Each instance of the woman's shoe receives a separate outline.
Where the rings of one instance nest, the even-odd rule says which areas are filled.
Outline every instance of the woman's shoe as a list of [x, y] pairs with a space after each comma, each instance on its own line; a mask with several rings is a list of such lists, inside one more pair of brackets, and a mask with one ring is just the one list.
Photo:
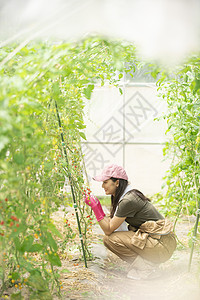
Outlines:
[[154, 279], [160, 277], [160, 275], [158, 265], [144, 259], [140, 256], [138, 256], [131, 265], [129, 272], [127, 274], [127, 278], [133, 279], [136, 280], [145, 280]]

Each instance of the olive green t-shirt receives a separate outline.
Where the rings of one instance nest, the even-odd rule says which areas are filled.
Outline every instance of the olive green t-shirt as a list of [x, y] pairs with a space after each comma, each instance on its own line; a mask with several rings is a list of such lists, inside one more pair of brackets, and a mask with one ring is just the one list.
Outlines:
[[147, 221], [156, 221], [164, 218], [157, 210], [153, 205], [151, 202], [141, 199], [137, 194], [132, 191], [131, 191], [127, 193], [119, 203], [115, 215], [118, 217], [126, 217], [125, 221], [132, 226], [136, 227], [136, 228], [140, 227], [140, 225]]

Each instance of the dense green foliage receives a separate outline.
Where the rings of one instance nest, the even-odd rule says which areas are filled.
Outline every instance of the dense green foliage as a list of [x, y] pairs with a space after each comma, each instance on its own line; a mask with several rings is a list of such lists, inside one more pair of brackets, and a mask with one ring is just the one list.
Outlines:
[[182, 214], [186, 214], [188, 215], [195, 214], [198, 207], [199, 192], [200, 184], [200, 97], [200, 59], [197, 55], [187, 60], [187, 62], [182, 66], [178, 67], [171, 76], [159, 82], [159, 89], [163, 98], [168, 103], [168, 112], [165, 117], [167, 121], [168, 128], [167, 131], [168, 141], [164, 149], [164, 154], [171, 162], [170, 168], [165, 176], [167, 188], [167, 192], [165, 200], [163, 204], [163, 208], [166, 214], [174, 214], [178, 217]]
[[[133, 72], [138, 62], [134, 45], [118, 41], [109, 41], [95, 37], [72, 44], [60, 42], [33, 42], [25, 46], [18, 44], [1, 48], [0, 53], [0, 173], [0, 257], [2, 263], [0, 270], [0, 274], [2, 282], [2, 292], [10, 286], [16, 285], [17, 293], [24, 282], [29, 289], [31, 299], [51, 299], [54, 292], [60, 293], [60, 282], [57, 267], [61, 266], [60, 254], [64, 249], [69, 240], [74, 238], [75, 233], [66, 224], [66, 232], [65, 241], [57, 229], [51, 217], [52, 213], [58, 210], [62, 204], [72, 206], [71, 193], [67, 187], [72, 186], [78, 208], [86, 253], [89, 259], [87, 227], [89, 223], [88, 212], [83, 201], [83, 193], [90, 192], [85, 179], [85, 173], [83, 157], [81, 149], [81, 140], [85, 138], [84, 131], [83, 112], [85, 99], [90, 99], [95, 84], [103, 85], [110, 84], [117, 86], [124, 72]], [[169, 110], [165, 118], [167, 119], [169, 140], [164, 150], [164, 155], [171, 159], [171, 166], [166, 177], [167, 191], [163, 208], [166, 215], [172, 213], [178, 217], [181, 213], [194, 214], [198, 204], [200, 151], [200, 136], [199, 132], [200, 110], [199, 96], [200, 92], [200, 57], [193, 57], [185, 65], [180, 67], [170, 77], [160, 78], [158, 85], [163, 98], [167, 103]], [[151, 65], [152, 75], [156, 76], [158, 72], [156, 65]], [[37, 253], [37, 260], [33, 257]], [[62, 134], [64, 138], [64, 144], [62, 140]], [[59, 117], [61, 122], [59, 126]]]
[[[0, 252], [2, 263], [0, 269], [2, 284], [2, 293], [8, 287], [17, 283], [16, 288], [20, 288], [22, 283], [26, 284], [30, 291], [30, 299], [51, 299], [53, 290], [60, 291], [59, 275], [56, 268], [62, 265], [58, 254], [63, 245], [56, 242], [56, 237], [62, 238], [51, 218], [51, 214], [55, 211], [71, 197], [70, 193], [63, 190], [64, 183], [70, 184], [73, 188], [78, 208], [85, 247], [87, 251], [87, 230], [88, 220], [85, 216], [87, 212], [82, 197], [83, 191], [88, 188], [84, 178], [84, 166], [80, 143], [82, 138], [85, 139], [83, 131], [85, 127], [83, 120], [84, 99], [90, 99], [95, 83], [102, 85], [107, 83], [116, 85], [123, 74], [125, 62], [129, 62], [129, 67], [136, 64], [135, 46], [115, 41], [108, 41], [97, 38], [88, 38], [88, 39], [75, 44], [57, 43], [31, 43], [26, 46], [16, 45], [8, 46], [1, 49], [0, 90], [0, 202], [1, 209], [0, 216], [0, 237], [1, 247]], [[37, 253], [38, 259], [34, 260], [33, 253]], [[58, 114], [61, 121], [61, 127], [58, 122]], [[61, 139], [61, 133], [64, 137], [64, 145]], [[18, 51], [13, 52], [18, 46]], [[86, 256], [90, 256], [89, 250]]]

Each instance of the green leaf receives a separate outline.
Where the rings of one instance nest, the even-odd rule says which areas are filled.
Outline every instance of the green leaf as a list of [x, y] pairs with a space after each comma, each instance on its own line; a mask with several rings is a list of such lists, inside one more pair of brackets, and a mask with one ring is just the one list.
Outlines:
[[50, 232], [46, 232], [47, 239], [46, 239], [48, 244], [56, 251], [58, 250], [58, 247], [56, 242], [53, 238]]
[[29, 252], [39, 252], [43, 250], [44, 246], [40, 244], [36, 244], [38, 243], [35, 244], [34, 243], [28, 251]]
[[82, 129], [86, 128], [86, 125], [83, 124], [83, 122], [77, 122], [76, 125], [77, 123], [77, 128]]
[[20, 266], [22, 266], [26, 271], [31, 272], [33, 270], [33, 266], [32, 263], [28, 262], [27, 260], [22, 257], [20, 259]]
[[59, 272], [62, 273], [71, 273], [71, 271], [67, 269], [63, 269]]
[[195, 79], [194, 86], [194, 93], [198, 93], [197, 92], [200, 88], [200, 80], [199, 79]]
[[43, 278], [41, 275], [41, 272], [38, 270], [33, 270], [28, 278], [28, 280], [27, 284], [38, 291], [44, 292], [48, 291], [48, 288], [47, 283]]
[[91, 98], [91, 95], [94, 88], [94, 84], [90, 84], [86, 87], [88, 88], [84, 88], [83, 92], [86, 98], [89, 99]]
[[14, 237], [14, 240], [13, 238], [15, 246], [17, 250], [20, 250], [21, 248], [21, 244], [19, 239], [18, 236]]
[[27, 236], [21, 246], [20, 251], [23, 252], [27, 251], [27, 252], [31, 249], [34, 239], [34, 237], [32, 236], [28, 236], [28, 238]]
[[17, 153], [15, 154], [14, 154], [13, 158], [15, 163], [19, 165], [24, 164], [25, 159], [23, 154], [21, 153]]
[[52, 254], [48, 254], [48, 259], [50, 263], [54, 266], [59, 266], [60, 267], [62, 265], [59, 257], [57, 253], [50, 253]]
[[20, 232], [24, 234], [25, 230], [26, 232], [27, 226], [25, 223], [21, 223], [19, 227], [15, 228], [18, 230], [12, 232], [10, 236], [10, 237], [14, 237], [14, 238], [19, 236], [19, 234]]
[[119, 89], [121, 96], [123, 93], [122, 89], [120, 87]]
[[57, 82], [53, 83], [52, 88], [53, 92], [53, 96], [57, 97], [60, 93], [60, 89], [59, 84], [60, 83]]
[[85, 140], [87, 139], [85, 135], [85, 133], [81, 132], [79, 132], [80, 136]]
[[12, 279], [16, 280], [20, 278], [20, 274], [18, 272], [14, 272], [12, 274], [11, 273]]
[[63, 238], [62, 234], [61, 234], [53, 223], [48, 223], [48, 228], [53, 234], [62, 239]]

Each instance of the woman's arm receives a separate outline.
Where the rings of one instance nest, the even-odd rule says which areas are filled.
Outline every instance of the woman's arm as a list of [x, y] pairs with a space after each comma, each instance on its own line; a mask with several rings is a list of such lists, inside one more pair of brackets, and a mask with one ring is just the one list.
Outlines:
[[106, 235], [109, 235], [117, 229], [123, 222], [126, 218], [127, 217], [117, 217], [115, 216], [111, 219], [105, 216], [105, 213], [104, 213], [98, 198], [92, 195], [90, 196], [86, 195], [85, 198], [85, 203], [91, 207], [98, 221], [100, 226]]
[[99, 224], [102, 229], [106, 235], [110, 235], [112, 233], [121, 225], [126, 218], [127, 217], [117, 217], [115, 216], [111, 219], [107, 217], [104, 217], [103, 219], [99, 221]]

